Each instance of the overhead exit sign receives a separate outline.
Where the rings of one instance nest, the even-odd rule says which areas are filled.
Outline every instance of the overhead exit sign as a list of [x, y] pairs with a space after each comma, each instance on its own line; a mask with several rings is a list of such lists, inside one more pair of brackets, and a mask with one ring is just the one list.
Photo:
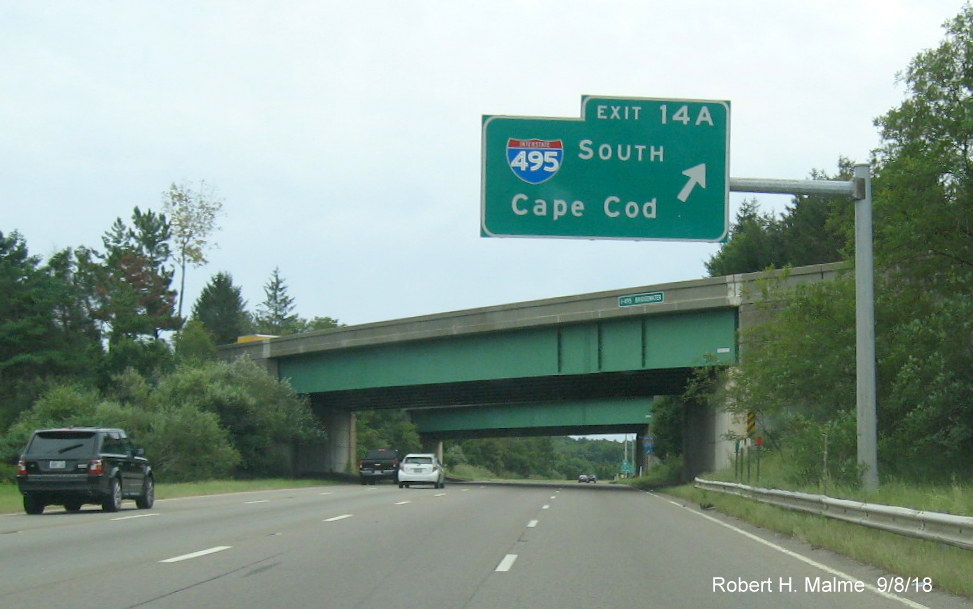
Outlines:
[[585, 96], [582, 100], [581, 118], [553, 118], [484, 116], [482, 127], [481, 235], [489, 237], [550, 237], [604, 239], [723, 241], [728, 229], [729, 153], [729, 101], [677, 100]]

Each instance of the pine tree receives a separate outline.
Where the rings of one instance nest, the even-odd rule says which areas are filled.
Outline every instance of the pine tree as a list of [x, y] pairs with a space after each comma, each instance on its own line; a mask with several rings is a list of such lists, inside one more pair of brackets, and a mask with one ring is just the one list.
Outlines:
[[103, 237], [104, 253], [93, 252], [86, 262], [86, 269], [97, 287], [95, 315], [110, 328], [109, 338], [112, 343], [125, 339], [138, 340], [145, 337], [159, 338], [161, 330], [176, 330], [181, 324], [174, 311], [176, 294], [171, 288], [173, 270], [168, 264], [172, 255], [168, 243], [171, 236], [171, 228], [165, 216], [151, 211], [143, 212], [135, 206], [132, 217], [133, 227], [129, 228], [119, 217]]
[[69, 252], [56, 253], [49, 266], [42, 267], [38, 257], [30, 255], [26, 243], [17, 231], [6, 236], [0, 231], [0, 351], [0, 429], [5, 428], [38, 394], [45, 379], [60, 377], [80, 378], [90, 374], [101, 355], [100, 337], [78, 296], [71, 278], [72, 261]]
[[247, 334], [251, 332], [252, 323], [246, 309], [246, 302], [242, 297], [240, 287], [233, 285], [232, 276], [226, 272], [219, 272], [211, 278], [210, 282], [204, 287], [193, 307], [192, 319], [200, 322], [212, 335], [217, 344], [228, 344], [236, 341], [237, 337]]
[[275, 268], [268, 282], [264, 287], [266, 299], [258, 306], [255, 320], [256, 330], [260, 333], [278, 335], [293, 334], [299, 331], [303, 325], [301, 320], [294, 312], [295, 306], [293, 298], [288, 295], [286, 283], [280, 275], [279, 268]]

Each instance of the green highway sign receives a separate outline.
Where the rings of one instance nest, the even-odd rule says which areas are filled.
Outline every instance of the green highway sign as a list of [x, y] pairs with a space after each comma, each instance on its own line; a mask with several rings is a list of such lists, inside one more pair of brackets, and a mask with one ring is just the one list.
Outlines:
[[553, 237], [603, 239], [722, 241], [727, 237], [728, 221], [730, 103], [726, 101], [674, 100], [584, 96], [581, 119], [484, 116], [482, 127], [481, 235], [489, 237]]
[[651, 292], [649, 293], [622, 296], [618, 298], [618, 306], [621, 307], [634, 306], [650, 304], [664, 303], [664, 292]]

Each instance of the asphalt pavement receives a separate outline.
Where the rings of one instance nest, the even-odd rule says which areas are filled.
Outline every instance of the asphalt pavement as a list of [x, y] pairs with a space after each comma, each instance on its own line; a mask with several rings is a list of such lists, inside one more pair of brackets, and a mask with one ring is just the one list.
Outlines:
[[878, 570], [670, 498], [611, 485], [501, 485], [448, 483], [447, 488], [341, 485], [157, 501], [152, 510], [137, 510], [129, 501], [119, 513], [104, 513], [91, 507], [74, 514], [50, 509], [41, 516], [0, 515], [0, 606], [5, 609], [69, 607], [73, 609], [245, 609], [268, 608], [377, 609], [471, 609], [722, 608], [871, 608], [956, 609], [973, 603], [941, 593], [918, 572], [902, 592], [882, 592], [890, 576]]

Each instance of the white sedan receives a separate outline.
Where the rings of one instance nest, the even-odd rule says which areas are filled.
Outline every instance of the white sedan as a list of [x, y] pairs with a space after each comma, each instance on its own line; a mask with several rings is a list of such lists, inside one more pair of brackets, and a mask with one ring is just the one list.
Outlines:
[[412, 484], [432, 484], [436, 488], [445, 488], [445, 469], [435, 454], [408, 454], [401, 462], [398, 477], [399, 488], [408, 487]]

